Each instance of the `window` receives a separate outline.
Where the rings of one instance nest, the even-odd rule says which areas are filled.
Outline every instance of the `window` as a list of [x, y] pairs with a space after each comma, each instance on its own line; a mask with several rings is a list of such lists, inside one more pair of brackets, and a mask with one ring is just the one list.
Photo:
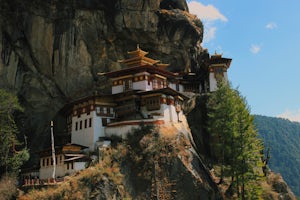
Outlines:
[[89, 118], [89, 127], [92, 127], [92, 118]]
[[42, 166], [45, 166], [45, 159], [43, 157], [42, 162]]
[[148, 110], [159, 110], [160, 108], [160, 98], [158, 97], [152, 97], [154, 98], [150, 98], [146, 100], [147, 111]]
[[106, 114], [107, 112], [107, 108], [105, 106], [103, 109], [103, 113]]
[[73, 162], [69, 162], [71, 163], [67, 163], [67, 170], [72, 169], [74, 169]]
[[102, 118], [102, 126], [107, 126], [107, 118]]
[[123, 84], [123, 91], [127, 91], [131, 89], [132, 89], [132, 80], [130, 79], [128, 79], [124, 81]]
[[82, 121], [80, 121], [80, 131], [82, 128]]
[[46, 162], [46, 166], [50, 165], [49, 164], [49, 159], [47, 157]]
[[157, 89], [158, 87], [158, 83], [156, 79], [154, 79], [153, 82], [153, 89]]
[[78, 128], [78, 122], [76, 122], [75, 125], [75, 129], [77, 132]]
[[84, 128], [87, 128], [87, 119], [85, 119], [84, 124]]

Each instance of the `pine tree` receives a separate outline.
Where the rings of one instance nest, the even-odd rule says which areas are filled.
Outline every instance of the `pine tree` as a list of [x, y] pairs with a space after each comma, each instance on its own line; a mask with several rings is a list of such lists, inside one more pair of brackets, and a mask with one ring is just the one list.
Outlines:
[[209, 119], [208, 124], [208, 129], [211, 134], [211, 138], [212, 140], [211, 144], [212, 152], [213, 156], [216, 158], [218, 163], [221, 164], [221, 171], [220, 184], [223, 180], [223, 177], [228, 175], [226, 170], [225, 172], [225, 166], [230, 163], [227, 162], [232, 158], [232, 148], [229, 147], [232, 142], [232, 137], [235, 132], [234, 127], [235, 129], [235, 121], [233, 120], [235, 115], [236, 115], [234, 107], [234, 97], [235, 99], [234, 93], [231, 89], [224, 84], [220, 82], [218, 87], [220, 88], [214, 93], [210, 97], [208, 104], [208, 111], [209, 109], [208, 115]]
[[26, 148], [24, 148], [21, 150], [16, 150], [16, 146], [20, 144], [17, 137], [18, 133], [17, 127], [13, 115], [15, 111], [22, 111], [21, 107], [16, 96], [0, 88], [0, 171], [0, 176], [4, 173], [15, 173], [23, 163], [25, 161], [29, 159], [29, 154]]
[[256, 130], [254, 128], [252, 115], [250, 115], [250, 111], [245, 98], [241, 97], [240, 93], [236, 90], [231, 89], [229, 85], [220, 82], [218, 86], [219, 89], [216, 92], [212, 93], [208, 102], [208, 115], [209, 119], [208, 124], [208, 129], [211, 135], [212, 142], [211, 147], [218, 164], [221, 165], [220, 183], [225, 176], [231, 178], [231, 183], [227, 193], [233, 195], [235, 192], [240, 199], [255, 199], [260, 197], [260, 189], [259, 184], [254, 184], [259, 178], [259, 170], [261, 166], [261, 156], [262, 144], [260, 140], [258, 139]]

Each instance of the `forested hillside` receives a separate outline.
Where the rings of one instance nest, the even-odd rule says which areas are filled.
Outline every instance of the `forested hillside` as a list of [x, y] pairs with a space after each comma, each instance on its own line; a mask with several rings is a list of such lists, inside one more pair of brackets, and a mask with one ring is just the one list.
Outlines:
[[271, 157], [269, 165], [272, 171], [280, 173], [291, 188], [296, 196], [300, 196], [300, 132], [300, 123], [290, 121], [285, 119], [255, 115], [255, 123], [257, 127], [259, 134], [263, 139], [266, 148], [270, 147], [270, 153]]

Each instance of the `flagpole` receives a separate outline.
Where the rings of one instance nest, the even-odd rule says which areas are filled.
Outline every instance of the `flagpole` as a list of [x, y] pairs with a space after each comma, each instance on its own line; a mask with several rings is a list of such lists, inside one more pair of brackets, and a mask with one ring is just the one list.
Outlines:
[[53, 126], [53, 121], [51, 121], [51, 142], [52, 152], [53, 166], [53, 170], [52, 177], [55, 182], [56, 165], [55, 150], [54, 141]]

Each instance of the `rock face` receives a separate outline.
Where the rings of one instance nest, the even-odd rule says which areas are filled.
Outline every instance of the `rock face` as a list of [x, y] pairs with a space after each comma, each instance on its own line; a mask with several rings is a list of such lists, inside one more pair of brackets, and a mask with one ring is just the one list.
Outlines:
[[124, 58], [128, 50], [135, 50], [137, 43], [143, 49], [149, 52], [151, 57], [158, 59], [165, 63], [171, 63], [171, 71], [182, 71], [187, 67], [195, 68], [199, 67], [198, 61], [202, 54], [201, 44], [203, 33], [203, 28], [200, 20], [189, 14], [185, 0], [105, 0], [101, 1], [91, 0], [53, 0], [39, 1], [1, 0], [0, 17], [0, 49], [1, 53], [0, 64], [0, 87], [16, 90], [25, 110], [24, 116], [25, 122], [24, 130], [34, 140], [29, 141], [32, 147], [41, 147], [46, 139], [45, 135], [49, 134], [48, 123], [68, 101], [93, 92], [97, 89], [103, 92], [108, 92], [106, 81], [103, 77], [97, 77], [97, 73], [118, 69], [122, 67], [117, 61]]

